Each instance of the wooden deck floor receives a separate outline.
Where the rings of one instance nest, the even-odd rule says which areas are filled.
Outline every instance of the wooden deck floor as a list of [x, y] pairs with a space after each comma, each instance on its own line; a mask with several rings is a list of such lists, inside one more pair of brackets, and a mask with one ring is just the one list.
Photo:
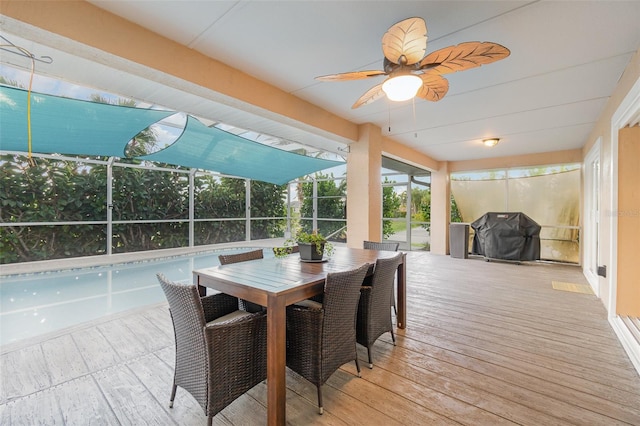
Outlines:
[[[640, 425], [640, 379], [608, 324], [604, 308], [595, 296], [552, 289], [552, 281], [587, 284], [577, 267], [539, 264], [516, 265], [472, 259], [466, 260], [415, 252], [408, 254], [408, 328], [398, 332], [397, 346], [392, 346], [390, 336], [383, 336], [374, 347], [374, 369], [363, 368], [362, 378], [354, 377], [355, 366], [348, 364], [332, 376], [323, 390], [325, 415], [317, 415], [315, 387], [291, 372], [287, 378], [287, 418], [289, 425], [413, 425], [436, 424], [496, 425], [503, 424], [542, 425]], [[174, 408], [168, 409], [174, 357], [172, 326], [165, 304], [78, 327], [33, 342], [1, 348], [0, 425], [206, 425], [203, 411], [185, 391], [179, 389]], [[266, 425], [266, 386], [263, 382], [233, 403], [213, 419], [216, 425]], [[366, 350], [359, 351], [365, 367]]]

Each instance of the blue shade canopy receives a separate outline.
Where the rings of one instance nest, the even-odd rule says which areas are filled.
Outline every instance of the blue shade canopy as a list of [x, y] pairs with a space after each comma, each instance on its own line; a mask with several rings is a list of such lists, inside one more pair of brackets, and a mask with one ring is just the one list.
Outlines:
[[[126, 157], [125, 149], [129, 141], [147, 127], [175, 113], [175, 111], [162, 111], [112, 105], [32, 93], [31, 106], [32, 153], [48, 153]], [[157, 152], [136, 158], [192, 168], [214, 171], [224, 174], [264, 181], [280, 185], [310, 173], [344, 164], [343, 162], [320, 159], [292, 153], [246, 139], [213, 127], [207, 127], [195, 118], [188, 115], [185, 128], [181, 136], [172, 144]], [[28, 152], [27, 116], [28, 97], [27, 91], [10, 87], [0, 86], [0, 150]]]
[[[105, 104], [40, 94], [31, 92], [31, 114], [32, 152], [47, 153], [125, 157], [125, 147], [132, 138], [152, 124], [176, 113], [172, 111], [161, 111]], [[0, 86], [0, 150], [28, 152], [28, 133], [27, 120], [28, 92], [22, 89]]]
[[171, 164], [216, 171], [225, 174], [258, 180], [281, 185], [299, 177], [310, 173], [343, 164], [342, 162], [314, 158], [289, 152], [268, 146], [237, 136], [214, 127], [208, 127], [193, 117], [188, 116], [184, 132], [173, 144], [162, 150], [139, 158]]

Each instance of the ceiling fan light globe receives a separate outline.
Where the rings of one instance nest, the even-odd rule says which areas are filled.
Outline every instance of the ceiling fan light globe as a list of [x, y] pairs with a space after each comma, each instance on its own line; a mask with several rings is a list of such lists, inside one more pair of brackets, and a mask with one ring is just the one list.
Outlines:
[[415, 75], [409, 74], [393, 77], [388, 79], [382, 84], [382, 89], [390, 101], [405, 101], [415, 97], [423, 83], [421, 78]]

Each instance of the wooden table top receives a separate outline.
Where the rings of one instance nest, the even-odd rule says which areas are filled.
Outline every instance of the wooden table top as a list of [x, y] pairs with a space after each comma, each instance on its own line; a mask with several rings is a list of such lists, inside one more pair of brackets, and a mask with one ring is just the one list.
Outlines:
[[227, 283], [237, 287], [244, 287], [248, 290], [252, 289], [271, 294], [285, 293], [302, 285], [324, 282], [327, 274], [333, 272], [339, 272], [355, 268], [365, 263], [375, 264], [376, 259], [392, 257], [398, 253], [392, 252], [336, 247], [334, 255], [322, 262], [304, 262], [300, 260], [299, 254], [295, 253], [282, 258], [267, 258], [195, 270], [194, 275], [200, 276], [202, 285], [206, 285], [206, 278], [215, 279], [218, 290], [225, 291], [220, 286]]

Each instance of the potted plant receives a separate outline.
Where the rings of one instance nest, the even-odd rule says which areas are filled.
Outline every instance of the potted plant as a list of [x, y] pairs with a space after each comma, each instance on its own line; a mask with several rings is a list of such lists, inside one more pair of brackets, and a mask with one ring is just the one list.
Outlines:
[[292, 251], [286, 249], [296, 244], [299, 246], [299, 252], [301, 260], [318, 262], [323, 260], [323, 256], [326, 255], [329, 257], [334, 253], [334, 247], [332, 243], [328, 241], [325, 237], [316, 230], [312, 231], [314, 232], [308, 233], [303, 231], [299, 231], [296, 236], [285, 241], [284, 247], [275, 250], [277, 257], [285, 256]]
[[295, 238], [295, 240], [299, 247], [300, 257], [302, 260], [313, 261], [322, 261], [324, 253], [329, 257], [334, 253], [334, 246], [321, 234], [315, 229], [311, 234], [303, 231], [298, 232]]

